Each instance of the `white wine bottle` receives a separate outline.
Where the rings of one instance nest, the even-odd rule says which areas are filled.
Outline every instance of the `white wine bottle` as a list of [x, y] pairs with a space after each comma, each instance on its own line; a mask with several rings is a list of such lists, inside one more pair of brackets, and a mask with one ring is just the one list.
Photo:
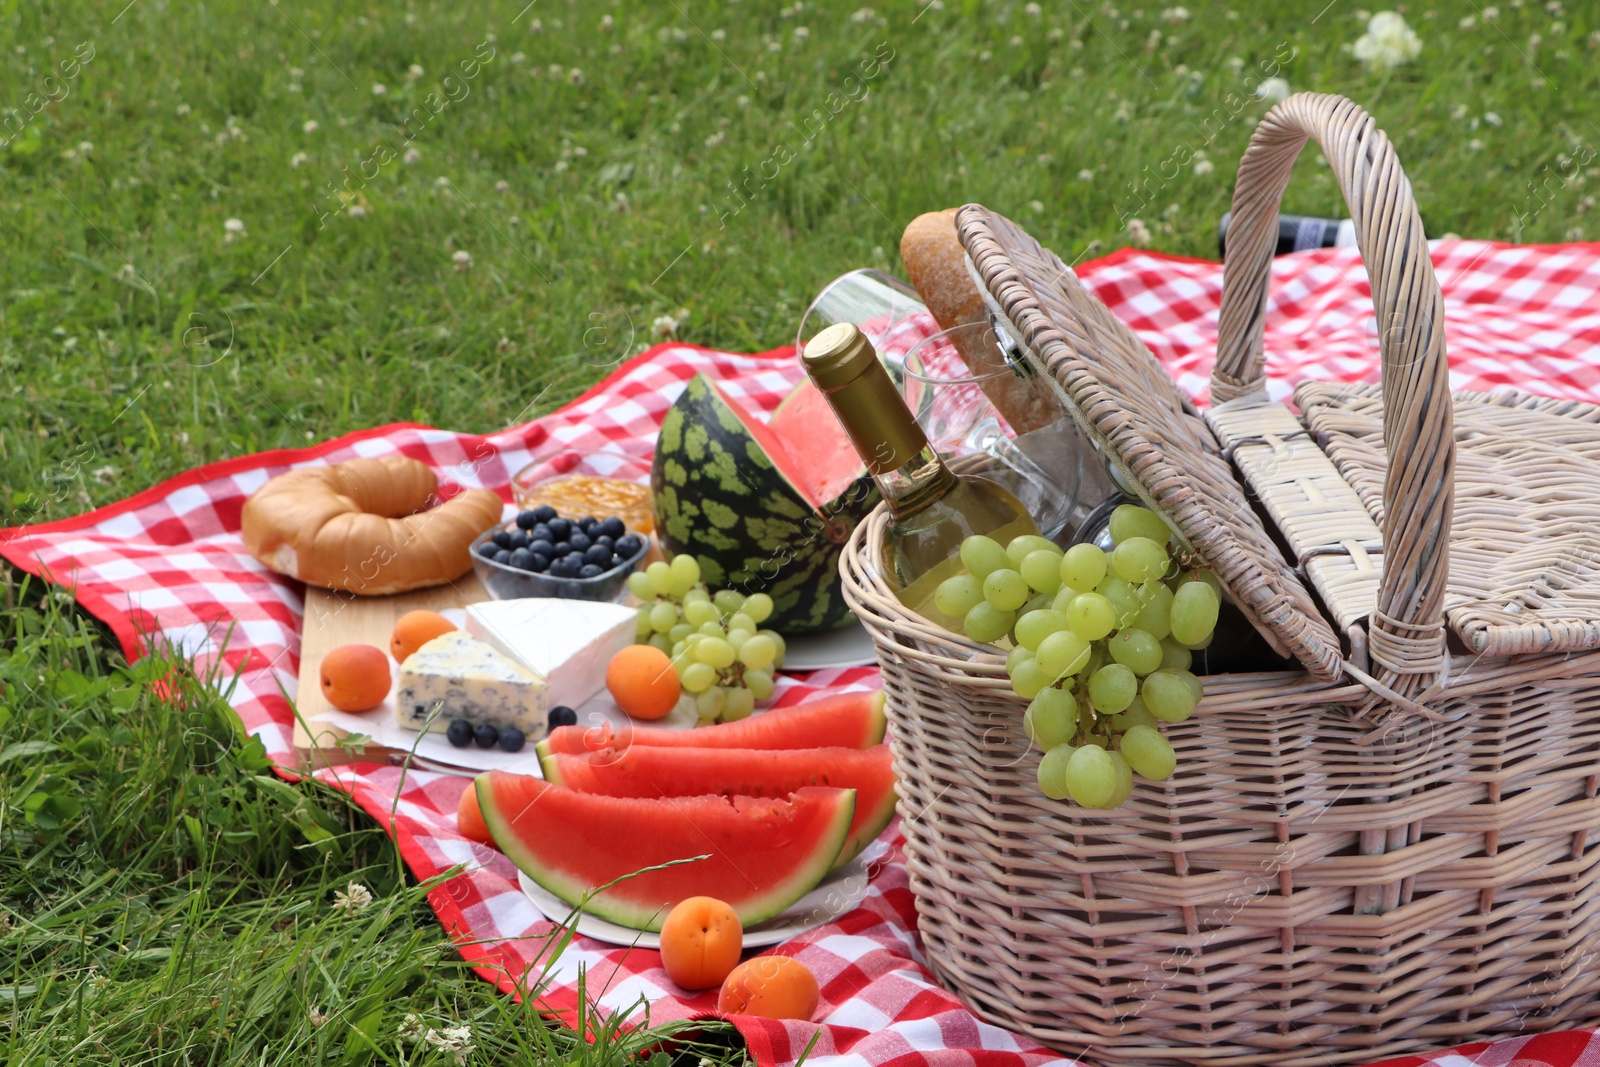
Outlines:
[[940, 582], [958, 572], [960, 544], [970, 535], [985, 534], [1004, 544], [1017, 535], [1038, 533], [1031, 515], [1011, 492], [985, 477], [955, 474], [932, 448], [867, 339], [853, 324], [841, 323], [825, 328], [807, 343], [801, 359], [810, 378], [827, 399], [878, 486], [892, 516], [881, 547], [886, 579], [904, 605], [946, 627], [956, 623], [935, 609], [932, 595]]

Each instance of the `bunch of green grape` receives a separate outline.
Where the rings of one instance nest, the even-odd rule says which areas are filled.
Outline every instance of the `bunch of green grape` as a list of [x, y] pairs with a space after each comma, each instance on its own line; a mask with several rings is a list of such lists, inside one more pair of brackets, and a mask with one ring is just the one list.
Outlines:
[[1004, 547], [983, 535], [965, 539], [959, 554], [966, 571], [943, 581], [935, 592], [935, 607], [960, 623], [967, 636], [986, 643], [1010, 638], [1007, 668], [1014, 692], [1030, 701], [1023, 728], [1044, 753], [1037, 774], [1043, 794], [1098, 809], [1115, 808], [1130, 795], [1134, 773], [1158, 782], [1173, 774], [1177, 757], [1158, 725], [1187, 720], [1203, 694], [1200, 680], [1190, 671], [1192, 652], [1210, 645], [1221, 604], [1221, 588], [1214, 574], [1168, 555], [1169, 527], [1154, 511], [1124, 504], [1111, 515], [1112, 552], [1088, 543], [1064, 551], [1035, 534], [1017, 537]]
[[658, 561], [628, 577], [628, 588], [640, 601], [635, 641], [650, 644], [669, 654], [684, 692], [692, 695], [702, 724], [737, 721], [750, 715], [757, 701], [771, 697], [775, 686], [773, 672], [782, 667], [785, 648], [784, 638], [774, 631], [757, 627], [773, 613], [773, 601], [766, 593], [744, 594], [727, 589], [711, 592], [701, 580], [701, 568], [693, 555], [679, 554], [669, 562]]

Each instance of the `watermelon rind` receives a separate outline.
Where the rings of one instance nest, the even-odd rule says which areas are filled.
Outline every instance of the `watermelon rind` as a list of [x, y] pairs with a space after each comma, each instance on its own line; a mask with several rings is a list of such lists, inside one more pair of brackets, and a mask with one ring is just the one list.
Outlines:
[[[538, 854], [539, 838], [517, 833], [510, 813], [503, 808], [496, 789], [508, 783], [521, 793], [531, 788], [557, 790], [566, 797], [551, 796], [552, 803], [537, 803], [547, 798], [541, 793], [534, 802], [542, 817], [560, 817], [553, 809], [574, 807], [570, 797], [626, 805], [640, 805], [641, 822], [668, 800], [626, 799], [578, 793], [542, 781], [498, 770], [479, 775], [475, 785], [483, 818], [496, 845], [527, 877], [568, 905], [625, 928], [658, 933], [675, 901], [629, 895], [640, 879], [624, 879], [602, 892], [556, 869], [554, 862]], [[816, 799], [818, 804], [832, 803], [833, 809], [804, 856], [790, 867], [786, 876], [756, 892], [737, 893], [729, 882], [700, 886], [683, 896], [711, 895], [728, 903], [746, 929], [783, 913], [827, 876], [846, 841], [856, 805], [854, 790], [812, 788], [800, 793], [830, 795]], [[607, 834], [616, 839], [620, 827], [595, 827], [584, 835], [588, 841]], [[681, 859], [699, 855], [707, 851], [703, 839], [683, 847]], [[627, 875], [664, 860], [657, 858], [616, 874]], [[671, 798], [680, 806], [688, 800], [709, 798]], [[662, 835], [652, 832], [650, 839], [659, 842]], [[745, 871], [747, 887], [750, 875], [765, 872]]]
[[839, 561], [846, 539], [878, 501], [876, 485], [864, 474], [833, 500], [813, 504], [784, 476], [710, 380], [698, 374], [691, 379], [664, 418], [652, 464], [651, 483], [656, 532], [668, 554], [689, 553], [698, 558], [704, 580], [713, 588], [732, 588], [748, 595], [765, 591], [775, 604], [765, 625], [784, 634], [833, 630], [853, 618], [842, 592]]

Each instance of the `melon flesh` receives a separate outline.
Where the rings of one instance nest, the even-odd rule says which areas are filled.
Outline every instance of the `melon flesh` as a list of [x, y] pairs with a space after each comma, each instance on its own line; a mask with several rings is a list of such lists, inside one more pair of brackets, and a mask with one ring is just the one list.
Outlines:
[[848, 491], [867, 472], [861, 458], [820, 390], [810, 380], [804, 380], [782, 401], [769, 422], [764, 424], [739, 402], [725, 393], [721, 397], [772, 461], [775, 467], [815, 509], [821, 509]]
[[[477, 777], [476, 789], [484, 820], [496, 844], [528, 877], [566, 903], [629, 929], [658, 931], [672, 907], [691, 896], [710, 896], [727, 902], [747, 927], [781, 914], [828, 874], [848, 834], [854, 811], [853, 790], [807, 786], [786, 799], [710, 796], [645, 799], [580, 793], [531, 776], [493, 770]], [[702, 857], [692, 861], [636, 875], [649, 866]], [[586, 899], [586, 895], [611, 882], [616, 883]]]
[[854, 789], [856, 796], [854, 819], [834, 867], [848, 863], [882, 832], [894, 815], [896, 780], [887, 743], [866, 749], [840, 748], [773, 750], [718, 748], [679, 748], [636, 746], [624, 750], [610, 749], [586, 755], [550, 754], [540, 760], [547, 781], [583, 792], [630, 797], [696, 796], [710, 793], [780, 798], [808, 785]]
[[586, 754], [609, 748], [650, 747], [759, 749], [868, 748], [883, 741], [886, 733], [885, 698], [882, 690], [831, 695], [786, 708], [774, 709], [734, 722], [685, 730], [642, 726], [560, 726], [537, 744], [540, 759], [550, 754]]

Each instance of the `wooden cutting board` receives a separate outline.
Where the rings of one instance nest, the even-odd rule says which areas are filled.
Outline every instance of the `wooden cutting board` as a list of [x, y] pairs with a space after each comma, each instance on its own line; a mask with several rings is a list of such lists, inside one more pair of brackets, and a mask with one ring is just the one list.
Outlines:
[[335, 647], [352, 643], [371, 644], [387, 652], [394, 624], [403, 614], [415, 610], [442, 611], [461, 608], [490, 599], [475, 575], [471, 573], [453, 583], [407, 593], [376, 597], [355, 596], [307, 586], [298, 685], [298, 714], [294, 735], [294, 749], [302, 767], [308, 769], [349, 762], [400, 762], [407, 753], [369, 742], [359, 754], [337, 745], [348, 732], [318, 718], [332, 710], [321, 693], [320, 670], [323, 657]]

